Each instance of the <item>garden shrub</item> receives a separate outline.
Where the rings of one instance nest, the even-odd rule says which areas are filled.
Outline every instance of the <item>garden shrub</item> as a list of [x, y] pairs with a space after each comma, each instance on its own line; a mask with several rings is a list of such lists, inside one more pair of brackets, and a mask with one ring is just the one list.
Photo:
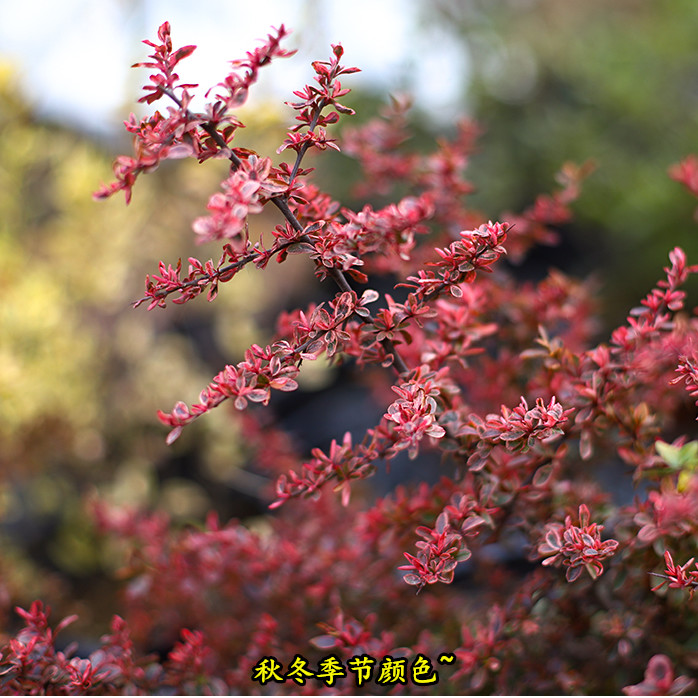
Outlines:
[[[262, 66], [294, 53], [282, 47], [287, 31], [282, 25], [206, 94], [210, 101], [200, 113], [190, 109], [195, 85], [181, 84], [175, 69], [196, 47], [173, 48], [168, 22], [163, 24], [145, 66], [152, 72], [141, 102], [167, 105], [140, 120], [131, 115], [125, 126], [134, 137], [135, 154], [116, 159], [114, 182], [99, 189], [97, 199], [123, 192], [128, 203], [137, 179], [171, 157], [229, 160], [229, 173], [192, 227], [197, 240], [219, 247], [214, 259], [164, 262], [146, 280], [145, 295], [133, 304], [154, 310], [206, 296], [209, 302], [246, 267], [269, 273], [292, 254], [305, 255], [319, 282], [334, 288], [331, 300], [280, 313], [271, 343], [251, 346], [240, 361], [223, 367], [191, 405], [181, 402], [158, 414], [172, 444], [189, 424], [217, 407], [241, 423], [258, 470], [274, 482], [270, 515], [262, 520], [221, 522], [213, 513], [199, 526], [175, 526], [164, 513], [114, 506], [96, 497], [89, 505], [96, 528], [125, 547], [123, 609], [95, 651], [80, 657], [77, 647], [56, 647], [56, 636], [73, 618], [52, 625], [41, 601], [19, 612], [25, 626], [2, 649], [0, 683], [5, 693], [104, 694], [183, 693], [369, 693], [544, 694], [577, 693], [677, 694], [691, 689], [698, 662], [698, 625], [692, 598], [698, 583], [695, 540], [698, 529], [698, 441], [690, 440], [698, 395], [697, 320], [685, 303], [684, 283], [697, 270], [680, 248], [670, 249], [662, 280], [609, 336], [600, 342], [594, 288], [553, 269], [540, 281], [522, 281], [516, 271], [534, 245], [556, 242], [592, 165], [563, 164], [553, 193], [539, 196], [527, 210], [491, 223], [466, 204], [473, 187], [464, 177], [477, 129], [466, 121], [428, 153], [410, 151], [406, 100], [393, 99], [380, 118], [333, 136], [331, 126], [354, 112], [340, 101], [348, 92], [339, 79], [358, 70], [342, 66], [342, 45], [333, 45], [330, 60], [314, 62], [315, 83], [293, 93], [296, 121], [279, 146], [288, 163], [236, 145], [237, 109], [245, 102]], [[385, 414], [366, 434], [339, 433], [329, 447], [298, 455], [280, 428], [264, 417], [276, 391], [295, 391], [304, 365], [320, 358], [345, 366], [370, 385]], [[362, 209], [347, 208], [323, 190], [303, 161], [308, 152], [340, 148], [361, 165]], [[369, 486], [371, 476], [384, 467], [400, 468], [405, 454], [423, 475], [378, 498]], [[259, 240], [251, 239], [247, 219], [267, 207], [277, 209], [280, 222]], [[670, 173], [697, 195], [698, 161], [688, 157]], [[634, 488], [634, 498], [603, 484], [608, 474]]]

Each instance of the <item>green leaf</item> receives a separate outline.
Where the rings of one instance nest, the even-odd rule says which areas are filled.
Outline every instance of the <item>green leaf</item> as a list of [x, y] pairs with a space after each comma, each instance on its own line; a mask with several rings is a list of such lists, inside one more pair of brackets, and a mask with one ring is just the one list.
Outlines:
[[692, 441], [680, 447], [671, 445], [658, 439], [655, 443], [655, 448], [658, 454], [671, 469], [676, 470], [687, 470], [691, 472], [695, 470], [698, 466], [698, 441]]

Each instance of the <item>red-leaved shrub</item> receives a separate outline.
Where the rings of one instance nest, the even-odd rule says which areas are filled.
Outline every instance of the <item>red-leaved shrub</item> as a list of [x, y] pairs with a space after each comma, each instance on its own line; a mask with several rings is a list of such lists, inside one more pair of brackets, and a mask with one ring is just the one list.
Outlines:
[[[175, 69], [195, 47], [172, 48], [169, 23], [162, 24], [146, 65], [152, 72], [141, 102], [166, 105], [149, 116], [125, 122], [135, 142], [135, 155], [116, 159], [115, 182], [98, 190], [98, 199], [123, 191], [128, 202], [137, 179], [169, 158], [228, 159], [230, 172], [192, 227], [198, 240], [221, 244], [218, 260], [160, 263], [137, 304], [153, 309], [206, 295], [209, 301], [249, 265], [273, 274], [270, 262], [305, 254], [319, 282], [335, 288], [331, 300], [280, 314], [271, 343], [251, 346], [240, 361], [221, 368], [194, 403], [158, 413], [173, 443], [190, 422], [217, 407], [239, 412], [261, 468], [276, 480], [272, 514], [261, 527], [209, 517], [202, 527], [176, 528], [159, 512], [126, 511], [96, 500], [91, 506], [97, 528], [129, 546], [123, 609], [99, 648], [84, 657], [56, 649], [54, 637], [70, 618], [52, 628], [41, 602], [20, 613], [26, 625], [2, 650], [0, 684], [4, 693], [102, 694], [185, 693], [368, 693], [541, 694], [578, 693], [676, 694], [693, 689], [698, 660], [693, 593], [698, 585], [698, 443], [681, 432], [681, 415], [694, 414], [698, 388], [698, 321], [685, 303], [684, 283], [697, 271], [680, 248], [671, 249], [662, 279], [606, 340], [600, 343], [591, 287], [552, 270], [541, 282], [518, 281], [515, 266], [535, 244], [554, 243], [591, 166], [564, 164], [554, 193], [541, 196], [526, 210], [491, 223], [466, 204], [472, 188], [464, 176], [476, 129], [465, 122], [427, 154], [407, 150], [407, 104], [395, 99], [381, 118], [334, 136], [331, 125], [354, 112], [340, 101], [348, 92], [340, 80], [358, 69], [342, 66], [343, 48], [335, 44], [330, 60], [314, 62], [315, 83], [293, 93], [296, 122], [278, 146], [290, 159], [277, 165], [267, 156], [236, 146], [237, 110], [265, 65], [293, 53], [281, 47], [287, 33], [282, 25], [207, 93], [211, 100], [201, 113], [190, 110], [195, 85], [181, 84]], [[250, 407], [274, 401], [274, 391], [295, 391], [303, 364], [323, 356], [368, 376], [385, 414], [360, 437], [347, 433], [303, 459], [285, 448], [283, 435]], [[354, 211], [332, 198], [302, 165], [306, 152], [340, 149], [357, 160], [362, 171], [358, 193], [373, 201]], [[424, 466], [423, 477], [374, 500], [363, 481], [404, 453]], [[247, 219], [272, 205], [282, 221], [260, 240], [251, 240]], [[604, 469], [637, 486], [634, 501], [621, 500], [598, 483]], [[697, 195], [695, 157], [670, 172]], [[375, 205], [398, 189], [403, 194], [391, 203]]]

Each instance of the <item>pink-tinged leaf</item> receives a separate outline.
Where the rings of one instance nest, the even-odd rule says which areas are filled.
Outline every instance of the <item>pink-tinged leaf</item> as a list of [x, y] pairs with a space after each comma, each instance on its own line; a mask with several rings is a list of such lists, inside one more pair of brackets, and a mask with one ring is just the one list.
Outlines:
[[403, 581], [410, 585], [423, 585], [424, 583], [420, 576], [413, 574], [407, 574], [403, 577]]
[[187, 404], [181, 401], [178, 401], [173, 408], [172, 415], [174, 418], [182, 420], [190, 418], [190, 412]]
[[453, 572], [458, 564], [458, 560], [453, 559], [449, 561], [443, 566], [441, 574], [450, 574], [452, 579]]
[[393, 365], [394, 360], [394, 356], [392, 353], [388, 353], [382, 363], [381, 362], [381, 367], [386, 368], [388, 368]]
[[415, 533], [421, 537], [427, 540], [431, 539], [432, 535], [432, 530], [427, 526], [420, 526], [415, 529]]
[[183, 431], [183, 427], [179, 426], [170, 431], [166, 438], [166, 444], [171, 445], [177, 440]]
[[532, 483], [534, 487], [543, 487], [547, 485], [551, 478], [553, 474], [554, 470], [554, 464], [548, 464], [540, 467], [535, 473], [532, 479]]
[[648, 664], [645, 676], [647, 680], [653, 682], [657, 688], [669, 688], [673, 680], [673, 668], [671, 660], [665, 655], [654, 655], [650, 660]]
[[307, 346], [300, 354], [301, 358], [312, 360], [316, 360], [323, 350], [324, 344], [322, 340], [316, 340], [307, 345]]
[[568, 567], [566, 574], [567, 581], [571, 583], [577, 580], [580, 576], [582, 572], [583, 567]]
[[196, 45], [186, 45], [176, 50], [172, 55], [172, 65], [189, 56], [194, 52], [197, 47]]
[[310, 644], [319, 649], [325, 650], [332, 649], [338, 646], [339, 642], [338, 638], [331, 635], [325, 634], [310, 639]]
[[298, 383], [294, 380], [290, 378], [285, 378], [273, 382], [272, 387], [280, 391], [289, 392], [293, 391], [298, 389]]
[[[446, 572], [442, 572], [439, 576], [438, 582], [439, 580], [443, 583], [448, 584], [452, 583], [454, 576], [454, 570], [452, 569]], [[454, 562], [454, 568], [457, 563]]]
[[420, 565], [421, 565], [420, 561], [414, 556], [407, 552], [403, 552], [403, 556], [410, 562], [410, 565], [401, 566], [397, 569], [411, 569]]
[[253, 402], [264, 402], [268, 399], [269, 391], [265, 389], [255, 389], [250, 392], [246, 394], [246, 397]]
[[435, 527], [436, 532], [440, 534], [444, 532], [449, 526], [449, 518], [447, 512], [441, 512], [436, 520]]
[[547, 544], [551, 549], [553, 551], [559, 550], [562, 544], [562, 541], [560, 537], [558, 529], [554, 529], [548, 531], [545, 537], [545, 540]]
[[[166, 44], [170, 39], [171, 27], [169, 21], [165, 21], [159, 26], [158, 31], [158, 37], [162, 43]], [[153, 46], [152, 42], [146, 41], [143, 42]]]
[[512, 430], [512, 431], [500, 434], [499, 435], [500, 440], [506, 442], [511, 442], [520, 440], [525, 434], [523, 431], [516, 430]]
[[351, 487], [349, 482], [345, 481], [337, 488], [334, 489], [341, 491], [341, 502], [342, 506], [346, 507], [349, 505], [351, 494]]
[[588, 527], [590, 520], [590, 513], [588, 508], [586, 504], [579, 505], [579, 519], [581, 527]]
[[375, 302], [379, 297], [378, 292], [372, 289], [366, 289], [362, 294], [360, 301], [363, 305]]
[[463, 534], [466, 534], [476, 528], [486, 523], [484, 518], [480, 516], [476, 515], [472, 515], [464, 522], [460, 528], [460, 532]]
[[638, 540], [644, 543], [649, 544], [654, 542], [657, 536], [658, 531], [657, 526], [653, 523], [648, 523], [640, 528], [637, 534]]
[[595, 542], [595, 538], [587, 533], [582, 533], [581, 538], [581, 539], [585, 546], [590, 547], [593, 551]]
[[445, 429], [439, 425], [435, 424], [427, 429], [425, 433], [429, 436], [433, 438], [443, 438], [446, 433]]
[[599, 569], [596, 565], [592, 564], [586, 564], [585, 567], [588, 573], [593, 580], [597, 579], [597, 577], [603, 572], [603, 568]]
[[288, 254], [303, 254], [315, 252], [315, 248], [311, 244], [305, 243], [294, 243], [287, 248]]
[[55, 629], [54, 634], [58, 634], [62, 630], [77, 621], [79, 616], [74, 614], [69, 616], [68, 616], [58, 623]]

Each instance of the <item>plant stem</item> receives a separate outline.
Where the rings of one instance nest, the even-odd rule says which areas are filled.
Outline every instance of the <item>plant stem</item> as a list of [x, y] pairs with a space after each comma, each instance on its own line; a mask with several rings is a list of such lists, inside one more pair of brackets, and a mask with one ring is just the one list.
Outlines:
[[[228, 152], [228, 158], [236, 169], [242, 165], [242, 161], [229, 147], [212, 123], [206, 122], [200, 125], [211, 137], [222, 150]], [[294, 230], [300, 233], [304, 230], [303, 226], [291, 210], [285, 196], [279, 195], [269, 199], [276, 206]], [[410, 370], [389, 339], [384, 339], [381, 343], [387, 353], [393, 356], [393, 366], [399, 375], [406, 376]], [[338, 287], [343, 292], [349, 292], [353, 290], [349, 284], [345, 275], [339, 268], [329, 268], [328, 273]], [[163, 93], [175, 102], [181, 109], [184, 105], [174, 92], [166, 88], [161, 88]], [[301, 160], [307, 149], [303, 148], [298, 154], [291, 176], [291, 182], [297, 173]], [[321, 110], [325, 106], [322, 102], [310, 126], [311, 130], [317, 123]], [[313, 244], [307, 236], [301, 235], [300, 241]], [[186, 108], [186, 115], [193, 121], [196, 117]], [[374, 317], [369, 313], [368, 320], [373, 323]]]

